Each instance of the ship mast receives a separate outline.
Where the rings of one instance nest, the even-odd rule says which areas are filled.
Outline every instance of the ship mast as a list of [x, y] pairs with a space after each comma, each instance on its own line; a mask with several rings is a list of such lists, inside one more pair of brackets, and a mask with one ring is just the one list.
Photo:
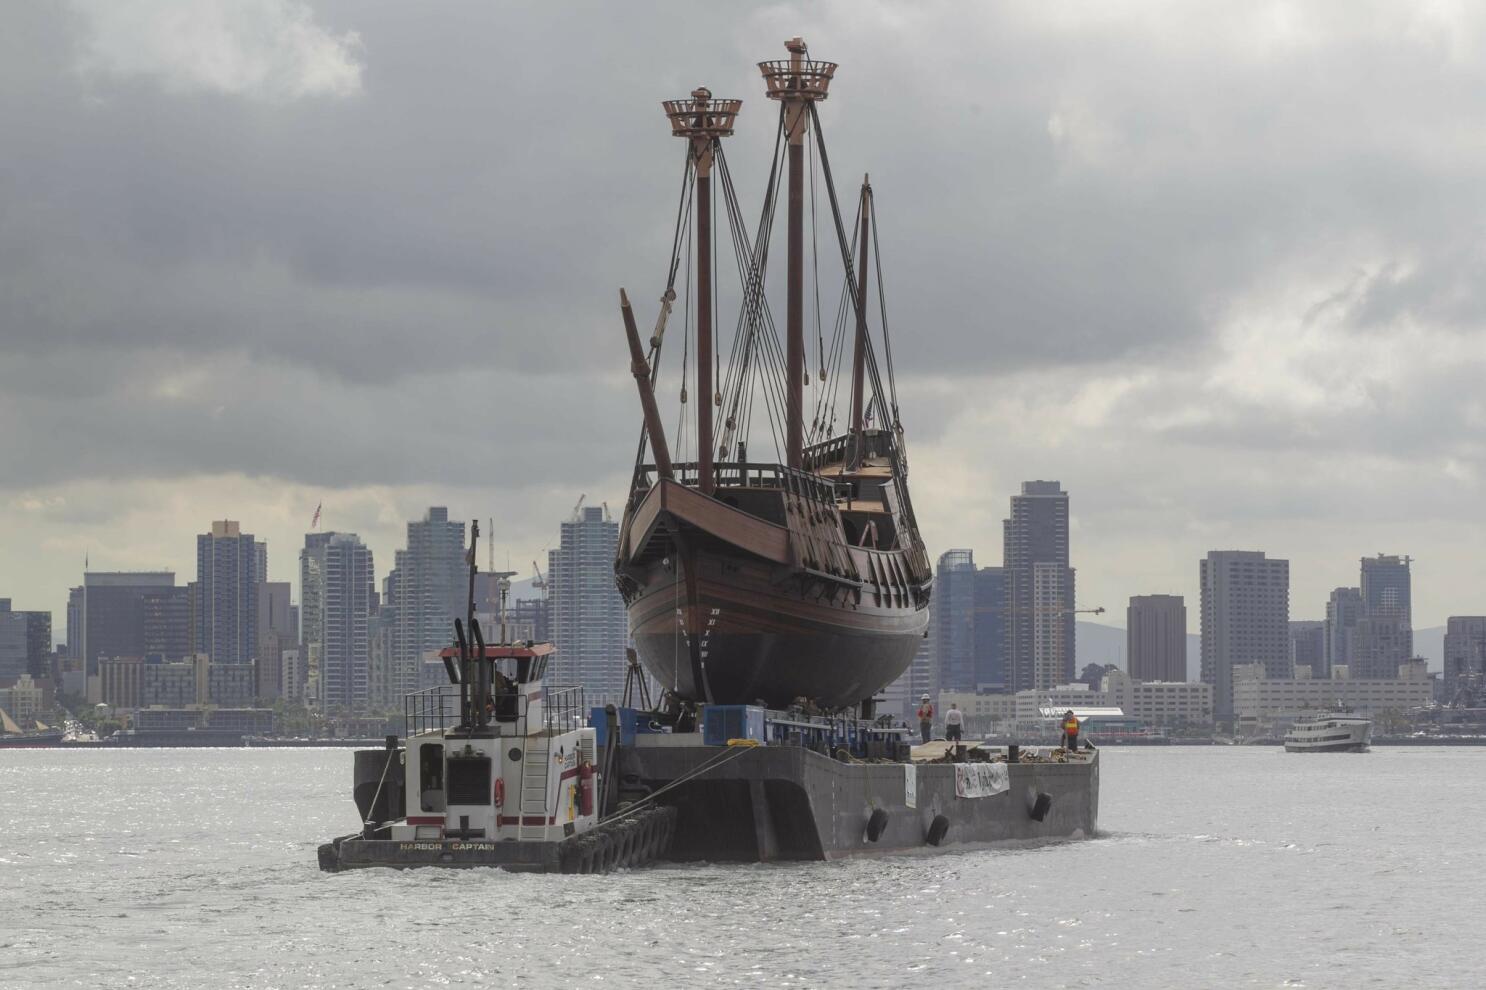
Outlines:
[[863, 452], [865, 355], [869, 345], [867, 323], [867, 291], [869, 248], [869, 224], [871, 205], [871, 189], [868, 177], [864, 176], [861, 194], [858, 275], [855, 342], [853, 356], [850, 429], [851, 435], [848, 460], [848, 467], [852, 469], [859, 467]]
[[790, 58], [758, 63], [766, 84], [768, 98], [782, 102], [788, 150], [788, 183], [787, 204], [788, 234], [786, 338], [786, 458], [789, 468], [800, 469], [803, 462], [803, 386], [806, 373], [803, 316], [803, 263], [804, 149], [811, 104], [825, 98], [836, 64], [808, 59], [808, 47], [802, 38], [795, 37], [785, 43]]
[[732, 135], [735, 118], [741, 108], [741, 100], [712, 100], [710, 91], [704, 87], [693, 90], [690, 100], [664, 101], [663, 107], [672, 125], [673, 135], [688, 138], [690, 155], [695, 166], [695, 205], [697, 277], [697, 369], [698, 489], [708, 496], [715, 490], [713, 419], [714, 402], [719, 402], [713, 378], [714, 358], [712, 287], [711, 174], [719, 138]]

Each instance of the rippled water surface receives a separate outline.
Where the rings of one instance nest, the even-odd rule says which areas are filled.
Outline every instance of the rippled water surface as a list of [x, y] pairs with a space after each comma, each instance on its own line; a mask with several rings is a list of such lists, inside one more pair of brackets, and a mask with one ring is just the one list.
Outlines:
[[349, 750], [0, 751], [0, 987], [327, 987], [524, 986], [1081, 987], [1477, 987], [1486, 985], [1486, 960], [1477, 908], [1486, 888], [1486, 749], [1379, 749], [1367, 755], [1289, 755], [1267, 747], [1105, 750], [1100, 839], [1028, 849], [907, 856], [825, 864], [660, 868], [605, 877], [522, 876], [483, 871], [319, 873], [316, 844], [354, 828]]

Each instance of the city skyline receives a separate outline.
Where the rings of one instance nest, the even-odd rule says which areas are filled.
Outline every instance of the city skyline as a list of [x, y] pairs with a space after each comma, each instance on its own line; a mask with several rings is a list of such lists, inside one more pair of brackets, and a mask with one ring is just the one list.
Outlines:
[[[165, 28], [152, 10], [108, 17], [106, 5], [37, 5], [18, 12], [4, 53], [14, 87], [33, 96], [0, 107], [7, 132], [51, 136], [20, 148], [5, 180], [5, 201], [29, 205], [5, 227], [0, 375], [6, 425], [0, 440], [0, 582], [19, 608], [61, 612], [86, 555], [98, 570], [194, 570], [178, 521], [234, 518], [281, 552], [269, 577], [285, 581], [317, 503], [325, 526], [361, 534], [380, 561], [391, 561], [407, 521], [431, 504], [497, 524], [497, 545], [521, 568], [551, 543], [551, 506], [622, 496], [638, 421], [613, 299], [624, 283], [649, 323], [665, 258], [675, 160], [657, 103], [702, 83], [744, 99], [735, 169], [746, 193], [763, 180], [750, 148], [771, 123], [751, 62], [801, 30], [844, 65], [856, 88], [828, 119], [839, 168], [871, 172], [891, 256], [893, 306], [905, 331], [895, 354], [905, 425], [913, 437], [915, 504], [930, 552], [997, 545], [1003, 497], [1025, 478], [1057, 478], [1078, 497], [1071, 520], [1081, 603], [1118, 611], [1132, 593], [1198, 594], [1190, 562], [1214, 547], [1265, 550], [1291, 560], [1295, 617], [1317, 619], [1330, 589], [1355, 583], [1352, 559], [1393, 548], [1416, 556], [1415, 627], [1481, 611], [1486, 589], [1477, 389], [1486, 365], [1472, 322], [1483, 307], [1478, 255], [1481, 147], [1459, 137], [1458, 121], [1477, 119], [1486, 92], [1451, 46], [1480, 34], [1482, 10], [1304, 7], [1285, 27], [1256, 7], [1073, 21], [1037, 7], [888, 10], [827, 2], [802, 23], [791, 9], [697, 10], [684, 28], [599, 9], [578, 24], [554, 10], [470, 10], [459, 31], [413, 10], [276, 6], [257, 23], [194, 5]], [[668, 56], [664, 74], [638, 62], [549, 80], [547, 98], [593, 108], [582, 123], [501, 103], [510, 72], [540, 77], [544, 51], [591, 43]], [[902, 58], [943, 62], [965, 96], [926, 116], [927, 79], [897, 80]], [[187, 55], [212, 37], [262, 71], [217, 75]], [[588, 154], [509, 154], [510, 127], [468, 127], [500, 107], [534, 150], [582, 145]], [[488, 429], [489, 395], [503, 396], [498, 441]], [[275, 55], [281, 37], [315, 42]], [[1378, 145], [1390, 127], [1411, 140]], [[388, 399], [438, 393], [439, 403]]]
[[[326, 526], [323, 517], [318, 528], [300, 530], [288, 561], [283, 554], [269, 554], [270, 565], [268, 575], [271, 583], [290, 583], [293, 601], [296, 610], [301, 606], [301, 576], [297, 554], [305, 538], [317, 533], [352, 532], [381, 560], [394, 560], [395, 550], [406, 550], [407, 526], [422, 521], [430, 509], [426, 505], [414, 510], [391, 530], [397, 535], [386, 538], [385, 552], [363, 533], [348, 529], [332, 529]], [[1348, 584], [1328, 589], [1318, 600], [1308, 599], [1294, 589], [1306, 583], [1297, 581], [1293, 558], [1291, 559], [1292, 619], [1296, 621], [1315, 621], [1325, 623], [1331, 598], [1338, 590], [1357, 593], [1358, 577], [1356, 554], [1340, 562], [1328, 561], [1327, 566], [1344, 575]], [[177, 521], [175, 528], [187, 536], [188, 553], [180, 558], [186, 562], [179, 567], [108, 568], [93, 565], [86, 571], [77, 571], [69, 587], [76, 588], [81, 582], [82, 574], [143, 573], [175, 573], [181, 583], [175, 590], [183, 594], [188, 590], [185, 585], [195, 573], [194, 538], [202, 526], [210, 527], [211, 520], [197, 524]], [[1194, 603], [1200, 598], [1200, 582], [1193, 580], [1190, 588], [1166, 589], [1132, 589], [1112, 607], [1101, 601], [1097, 603], [1106, 607], [1106, 613], [1100, 617], [1076, 616], [1077, 625], [1094, 625], [1123, 630], [1129, 627], [1120, 619], [1130, 598], [1172, 594]], [[506, 566], [507, 560], [518, 575], [513, 580], [518, 589], [529, 588], [535, 573], [529, 573], [531, 560], [523, 567], [518, 564], [516, 551], [504, 550], [497, 539], [496, 550], [498, 568]], [[61, 607], [52, 612], [52, 639], [55, 644], [66, 644], [67, 592], [63, 589]], [[1428, 629], [1442, 633], [1450, 616], [1471, 616], [1486, 610], [1482, 608], [1464, 609], [1440, 617], [1438, 621], [1413, 622], [1414, 629]], [[1194, 637], [1200, 635], [1199, 609], [1188, 607], [1186, 633]], [[1215, 549], [1276, 553], [1282, 552], [1283, 548], [1258, 549], [1240, 547], [1210, 548], [1195, 555], [1196, 559]], [[48, 611], [46, 607], [24, 607], [22, 603], [35, 597], [29, 592], [19, 598], [12, 593], [16, 610]], [[376, 589], [382, 593], [391, 564], [376, 569]], [[479, 561], [482, 573], [486, 565], [487, 535], [482, 531]], [[1435, 670], [1441, 669], [1443, 655], [1437, 649], [1427, 656]], [[548, 526], [550, 532], [556, 534], [562, 518], [561, 513], [551, 516]], [[559, 542], [553, 535], [541, 549], [542, 559]], [[986, 557], [996, 562], [979, 565], [980, 569], [1000, 566], [999, 554]], [[1079, 593], [1076, 604], [1079, 608], [1092, 607], [1088, 598]], [[1102, 655], [1078, 660], [1079, 667], [1090, 658], [1105, 662], [1109, 657]], [[274, 561], [282, 568], [293, 568], [283, 577], [275, 570]], [[998, 551], [1003, 540], [999, 533], [994, 546]], [[267, 545], [275, 541], [261, 537], [258, 542]], [[448, 514], [458, 516], [458, 510], [447, 509]], [[1480, 599], [1486, 606], [1486, 588]], [[1076, 566], [1079, 558], [1075, 551], [1073, 561]], [[1417, 598], [1419, 588], [1415, 585], [1413, 593]], [[245, 521], [240, 524], [245, 527], [251, 525]], [[1077, 512], [1071, 514], [1076, 520]]]

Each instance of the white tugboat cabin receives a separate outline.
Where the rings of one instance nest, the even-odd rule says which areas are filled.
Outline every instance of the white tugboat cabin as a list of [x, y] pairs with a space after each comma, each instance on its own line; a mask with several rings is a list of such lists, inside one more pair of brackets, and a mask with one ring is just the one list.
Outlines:
[[[586, 726], [580, 688], [546, 691], [544, 679], [552, 644], [531, 644], [523, 646], [485, 646], [463, 662], [471, 678], [408, 696], [404, 821], [390, 826], [393, 841], [437, 841], [452, 839], [476, 842], [526, 841], [555, 842], [593, 828], [598, 822], [595, 730]], [[461, 651], [453, 647], [441, 653], [450, 668]]]

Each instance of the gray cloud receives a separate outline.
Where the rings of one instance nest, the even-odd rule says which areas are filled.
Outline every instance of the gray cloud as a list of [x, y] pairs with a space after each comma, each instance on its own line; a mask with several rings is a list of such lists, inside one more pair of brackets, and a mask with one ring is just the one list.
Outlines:
[[[663, 279], [682, 146], [668, 135], [657, 104], [702, 83], [746, 101], [729, 153], [748, 215], [756, 211], [774, 116], [752, 66], [796, 32], [843, 65], [822, 114], [844, 193], [870, 170], [879, 202], [898, 369], [918, 465], [915, 498], [935, 539], [995, 546], [1000, 498], [1024, 476], [1061, 476], [1077, 489], [1090, 574], [1120, 567], [1115, 530], [1180, 542], [1184, 562], [1235, 521], [1294, 540], [1293, 521], [1327, 515], [1376, 526], [1406, 499], [1470, 528], [1482, 464], [1483, 169], [1486, 72], [1476, 15], [1351, 3], [1070, 10], [941, 3], [696, 8], [690, 4], [517, 7], [467, 2], [427, 7], [263, 0], [251, 5], [192, 5], [191, 32], [163, 37], [153, 4], [22, 5], [0, 38], [0, 126], [10, 138], [0, 168], [0, 457], [0, 496], [45, 506], [71, 485], [117, 484], [120, 501], [154, 498], [153, 482], [243, 476], [362, 499], [364, 526], [397, 529], [375, 512], [410, 511], [439, 488], [559, 493], [623, 482], [638, 423], [615, 312], [615, 288], [626, 284], [648, 322]], [[98, 498], [0, 518], [41, 519], [38, 540], [107, 516]], [[202, 37], [232, 56], [206, 60]]]

